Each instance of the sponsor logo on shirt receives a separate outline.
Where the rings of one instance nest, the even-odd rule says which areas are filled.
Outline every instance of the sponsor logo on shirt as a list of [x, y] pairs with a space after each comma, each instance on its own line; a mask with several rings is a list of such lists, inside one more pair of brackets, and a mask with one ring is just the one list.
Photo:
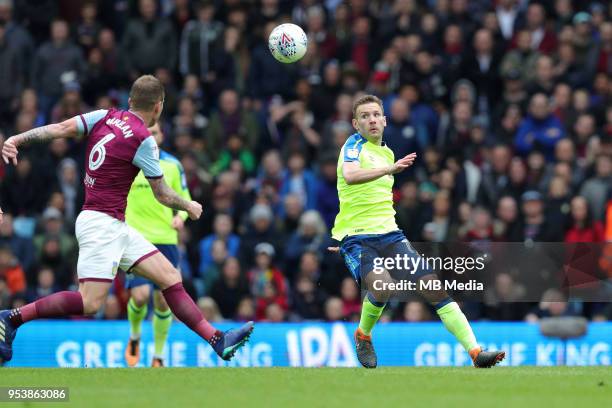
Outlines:
[[88, 175], [90, 174], [86, 174], [84, 179], [84, 183], [86, 187], [93, 187], [95, 183], [96, 179], [90, 176]]

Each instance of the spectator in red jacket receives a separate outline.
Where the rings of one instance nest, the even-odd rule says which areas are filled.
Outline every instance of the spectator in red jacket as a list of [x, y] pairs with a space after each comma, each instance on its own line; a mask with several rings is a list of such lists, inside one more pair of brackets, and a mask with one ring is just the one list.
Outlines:
[[603, 72], [608, 74], [608, 75], [612, 74], [612, 22], [609, 21], [602, 24], [600, 30], [601, 42], [599, 46], [599, 52], [597, 64], [597, 68], [598, 72]]
[[11, 295], [13, 295], [25, 291], [26, 287], [26, 281], [25, 274], [17, 259], [13, 254], [8, 246], [0, 247], [0, 279], [4, 280]]
[[[531, 3], [528, 8], [526, 15], [525, 28], [531, 32], [532, 36], [532, 49], [537, 50], [545, 54], [550, 54], [555, 51], [557, 44], [557, 39], [555, 33], [550, 31], [546, 27], [546, 12], [542, 4], [536, 3]], [[516, 38], [514, 38], [512, 46], [516, 44]]]
[[347, 277], [342, 281], [341, 288], [341, 297], [343, 305], [343, 313], [344, 317], [351, 321], [359, 320], [359, 316], [361, 309], [361, 300], [359, 291], [352, 278]]
[[466, 234], [464, 240], [468, 242], [489, 242], [494, 240], [493, 222], [492, 219], [491, 214], [485, 207], [475, 207], [471, 213], [471, 229]]
[[612, 197], [608, 202], [607, 206], [606, 217], [605, 239], [608, 242], [612, 242]]
[[583, 196], [575, 196], [571, 202], [571, 224], [565, 234], [565, 242], [569, 243], [588, 242], [604, 242], [604, 229], [602, 223], [598, 221], [594, 221], [587, 201]]

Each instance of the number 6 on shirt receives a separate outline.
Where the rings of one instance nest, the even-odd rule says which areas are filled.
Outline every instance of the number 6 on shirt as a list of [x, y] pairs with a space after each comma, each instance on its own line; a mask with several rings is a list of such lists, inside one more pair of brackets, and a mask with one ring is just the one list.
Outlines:
[[[116, 135], [112, 133], [109, 133], [96, 143], [92, 149], [89, 156], [89, 169], [92, 171], [97, 170], [103, 163], [105, 159], [106, 153], [106, 149], [104, 145], [114, 139]], [[94, 156], [98, 153], [97, 157]]]

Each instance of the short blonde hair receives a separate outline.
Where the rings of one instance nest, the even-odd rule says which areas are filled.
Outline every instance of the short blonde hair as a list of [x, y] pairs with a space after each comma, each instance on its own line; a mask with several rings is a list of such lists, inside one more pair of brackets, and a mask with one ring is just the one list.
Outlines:
[[140, 110], [148, 112], [153, 110], [156, 103], [163, 101], [165, 93], [163, 85], [159, 79], [151, 75], [143, 75], [137, 79], [133, 84], [130, 91], [129, 97], [131, 100], [131, 107], [135, 110]]
[[384, 115], [384, 110], [382, 100], [376, 96], [374, 95], [366, 95], [361, 97], [354, 101], [352, 110], [353, 118], [357, 118], [356, 117], [357, 108], [362, 105], [370, 103], [375, 103], [379, 105]]

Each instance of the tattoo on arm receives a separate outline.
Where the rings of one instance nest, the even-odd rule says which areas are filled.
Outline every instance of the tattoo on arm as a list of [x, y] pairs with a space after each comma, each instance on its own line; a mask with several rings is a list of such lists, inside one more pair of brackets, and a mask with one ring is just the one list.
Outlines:
[[26, 145], [32, 142], [40, 142], [49, 140], [57, 137], [55, 132], [56, 124], [46, 125], [47, 126], [38, 127], [22, 133], [16, 136], [17, 141], [20, 146]]
[[190, 201], [188, 201], [179, 196], [173, 189], [168, 186], [163, 177], [159, 178], [153, 179], [148, 179], [156, 199], [162, 204], [170, 208], [180, 211], [186, 211], [186, 210], [190, 203]]
[[13, 137], [16, 145], [19, 146], [26, 145], [33, 142], [45, 142], [56, 138], [71, 137], [78, 137], [78, 128], [76, 118], [71, 118], [59, 123], [51, 124], [35, 128], [17, 135]]

